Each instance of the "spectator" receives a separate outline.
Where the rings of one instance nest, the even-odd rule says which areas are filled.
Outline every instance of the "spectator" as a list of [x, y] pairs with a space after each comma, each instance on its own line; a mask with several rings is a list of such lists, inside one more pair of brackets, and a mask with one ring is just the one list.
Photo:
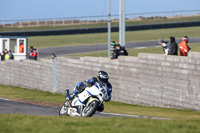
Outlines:
[[33, 59], [33, 46], [31, 46], [30, 49], [29, 59]]
[[8, 52], [7, 49], [4, 49], [4, 54], [6, 54]]
[[178, 55], [178, 46], [175, 40], [175, 37], [170, 37], [169, 51], [168, 55]]
[[9, 59], [9, 55], [8, 52], [3, 54], [5, 55], [4, 56], [5, 60], [8, 60]]
[[182, 41], [179, 45], [180, 53], [181, 56], [187, 56], [188, 52], [192, 49], [188, 46], [189, 39], [188, 36], [184, 36], [182, 39]]
[[56, 61], [57, 58], [55, 54], [53, 52], [52, 55], [52, 60], [55, 61]]
[[19, 53], [24, 53], [24, 47], [23, 43], [20, 43], [19, 49]]
[[168, 45], [169, 43], [164, 41], [163, 39], [159, 39], [158, 41], [158, 45], [159, 43], [161, 45], [163, 49], [163, 53], [166, 55], [168, 55], [169, 51]]
[[11, 50], [8, 51], [9, 59], [14, 60], [14, 55], [13, 55]]
[[37, 60], [37, 50], [35, 49], [33, 49], [33, 60]]
[[114, 50], [116, 49], [116, 44], [114, 40], [111, 44], [111, 53], [113, 57]]
[[6, 52], [2, 51], [1, 56], [1, 61], [4, 61], [5, 59], [5, 53]]
[[128, 56], [128, 53], [125, 48], [121, 47], [120, 44], [116, 44], [116, 49], [114, 50], [113, 57], [110, 59], [117, 59], [119, 55], [120, 56], [121, 55]]

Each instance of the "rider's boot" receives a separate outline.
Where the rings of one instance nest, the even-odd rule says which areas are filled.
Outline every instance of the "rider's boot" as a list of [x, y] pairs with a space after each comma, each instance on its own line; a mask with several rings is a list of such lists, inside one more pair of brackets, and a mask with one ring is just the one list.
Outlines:
[[65, 100], [66, 98], [65, 106], [70, 106], [70, 102], [72, 98], [71, 98], [68, 88], [65, 92]]

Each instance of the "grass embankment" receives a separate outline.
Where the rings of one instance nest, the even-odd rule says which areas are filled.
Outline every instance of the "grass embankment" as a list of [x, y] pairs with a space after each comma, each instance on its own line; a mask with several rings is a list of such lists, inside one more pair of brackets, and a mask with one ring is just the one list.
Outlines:
[[124, 118], [89, 118], [91, 119], [85, 118], [74, 118], [53, 116], [51, 117], [34, 116], [18, 115], [0, 115], [0, 127], [1, 133], [57, 133], [64, 133], [62, 132], [71, 133], [131, 133], [135, 133], [133, 132], [140, 133], [200, 133], [200, 128], [199, 124], [200, 120], [163, 120], [142, 119]]
[[[105, 22], [103, 23], [84, 24], [74, 24], [63, 26], [47, 26], [29, 27], [0, 27], [0, 32], [18, 31], [34, 31], [47, 30], [51, 30], [68, 29], [84, 28], [99, 27], [107, 27], [107, 22]], [[179, 16], [181, 17], [175, 17], [163, 19], [160, 18], [156, 19], [148, 19], [136, 20], [132, 20], [126, 21], [126, 25], [136, 25], [149, 24], [162, 23], [179, 22], [194, 21], [198, 21], [200, 20], [200, 16], [189, 16], [183, 17]], [[112, 22], [111, 26], [119, 26], [119, 22]]]
[[[177, 133], [195, 133], [200, 132], [200, 128], [199, 124], [200, 120], [200, 112], [188, 109], [186, 110], [175, 109], [152, 107], [143, 106], [135, 105], [131, 105], [112, 101], [105, 104], [105, 112], [110, 112], [117, 113], [138, 115], [145, 116], [149, 116], [160, 117], [171, 118], [171, 120], [161, 120], [145, 119], [123, 118], [77, 118], [54, 116], [35, 116], [15, 114], [0, 114], [0, 133], [18, 133], [27, 132], [32, 133], [39, 132], [41, 133], [46, 132], [50, 133], [65, 132], [80, 132], [84, 133], [91, 132], [99, 133], [106, 132], [120, 133], [129, 132], [146, 133], [150, 132], [159, 133], [170, 133], [168, 132]], [[0, 97], [12, 99], [21, 99], [33, 101], [37, 101], [45, 103], [51, 102], [61, 104], [65, 102], [64, 94], [39, 91], [24, 89], [17, 87], [6, 86], [0, 85]]]
[[[33, 37], [29, 37], [29, 46], [33, 46], [37, 48], [59, 47], [62, 46], [75, 46], [82, 45], [101, 44], [107, 44], [107, 33], [99, 33], [95, 34], [91, 34], [75, 35], [71, 35], [53, 36], [49, 36]], [[164, 29], [154, 30], [138, 31], [126, 32], [126, 42], [145, 41], [153, 40], [157, 40], [160, 38], [162, 38], [168, 40], [170, 36], [173, 36], [178, 39], [178, 38], [182, 38], [183, 36], [187, 35], [191, 38], [192, 37], [199, 37], [200, 35], [200, 27], [189, 27], [188, 28], [184, 28]], [[117, 44], [119, 40], [119, 33], [117, 32], [113, 32], [111, 38], [116, 41]]]

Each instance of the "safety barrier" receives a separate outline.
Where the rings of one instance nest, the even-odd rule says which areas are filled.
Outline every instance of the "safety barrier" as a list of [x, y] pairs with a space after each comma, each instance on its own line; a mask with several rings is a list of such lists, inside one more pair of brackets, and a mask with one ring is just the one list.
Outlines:
[[[98, 33], [103, 33], [107, 32], [107, 27], [101, 27], [99, 28], [86, 28], [74, 29], [56, 30], [38, 31], [28, 31], [10, 32], [0, 32], [0, 36], [28, 36], [26, 37], [33, 36], [40, 36], [65, 35], [81, 34]], [[172, 28], [189, 27], [200, 26], [200, 21], [190, 21], [192, 22], [187, 22], [169, 23], [152, 24], [144, 25], [138, 25], [126, 26], [126, 31], [133, 31], [144, 30], [161, 29]], [[112, 27], [111, 30], [113, 32], [117, 32], [119, 31], [119, 27]]]

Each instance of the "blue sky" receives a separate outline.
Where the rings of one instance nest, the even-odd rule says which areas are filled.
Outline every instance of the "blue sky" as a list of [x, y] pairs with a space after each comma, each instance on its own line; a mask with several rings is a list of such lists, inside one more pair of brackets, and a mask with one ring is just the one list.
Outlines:
[[[88, 16], [107, 15], [108, 5], [108, 0], [0, 0], [0, 20], [13, 20], [28, 19], [51, 18], [74, 17], [84, 16]], [[137, 13], [155, 12], [170, 11], [185, 10], [189, 10], [200, 9], [200, 0], [125, 0], [126, 2], [126, 14]], [[118, 14], [119, 12], [119, 0], [111, 0], [111, 14]]]

